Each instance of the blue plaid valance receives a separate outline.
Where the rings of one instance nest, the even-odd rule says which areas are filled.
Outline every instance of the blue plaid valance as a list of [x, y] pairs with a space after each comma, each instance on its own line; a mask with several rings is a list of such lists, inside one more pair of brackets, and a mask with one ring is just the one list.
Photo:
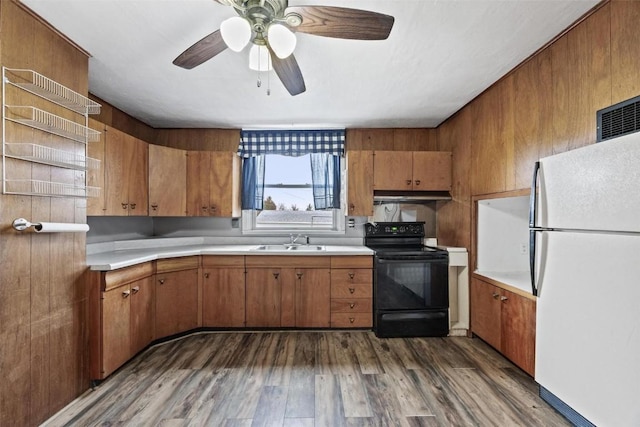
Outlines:
[[245, 158], [267, 154], [277, 154], [289, 156], [300, 156], [312, 153], [326, 153], [338, 156], [342, 156], [344, 152], [345, 130], [241, 130], [241, 141], [238, 150], [238, 155]]

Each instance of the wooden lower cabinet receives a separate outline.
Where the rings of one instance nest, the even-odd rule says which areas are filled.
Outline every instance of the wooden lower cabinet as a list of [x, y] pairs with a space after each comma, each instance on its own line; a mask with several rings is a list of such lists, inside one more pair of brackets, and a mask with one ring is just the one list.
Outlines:
[[535, 350], [536, 304], [534, 300], [499, 287], [474, 277], [472, 281], [471, 292], [471, 328], [473, 333], [481, 338], [530, 375], [534, 376], [535, 360]]
[[295, 272], [291, 269], [276, 267], [271, 268], [247, 267], [246, 274], [246, 327], [295, 327]]
[[147, 277], [131, 284], [131, 302], [131, 314], [130, 318], [131, 326], [131, 345], [132, 353], [135, 354], [142, 350], [151, 342], [155, 339], [155, 289], [153, 281], [153, 277]]
[[295, 326], [300, 327], [325, 328], [330, 326], [331, 317], [330, 308], [330, 268], [295, 268], [296, 288], [295, 286], [296, 299]]
[[290, 327], [325, 328], [330, 326], [330, 257], [318, 256], [246, 256], [246, 318], [248, 327]]
[[198, 276], [199, 256], [162, 260], [157, 261], [155, 281], [156, 298], [155, 305], [155, 331], [157, 337], [166, 337], [193, 329], [199, 326], [198, 305]]
[[334, 328], [372, 328], [373, 319], [372, 308], [373, 258], [369, 256], [353, 256], [351, 257], [332, 257], [331, 274], [331, 322], [330, 326]]
[[131, 267], [107, 272], [88, 272], [88, 285], [90, 289], [90, 315], [89, 319], [90, 339], [89, 360], [91, 379], [104, 379], [137, 353], [151, 343], [154, 338], [154, 301], [152, 277], [153, 273], [153, 263], [145, 263]]
[[101, 371], [98, 375], [99, 379], [105, 377], [114, 371], [128, 360], [132, 356], [130, 340], [130, 287], [128, 284], [110, 290], [103, 293], [102, 308], [103, 325], [102, 334], [102, 346], [103, 350]]
[[204, 256], [203, 261], [202, 274], [203, 280], [202, 301], [203, 327], [245, 327], [245, 279], [244, 256]]

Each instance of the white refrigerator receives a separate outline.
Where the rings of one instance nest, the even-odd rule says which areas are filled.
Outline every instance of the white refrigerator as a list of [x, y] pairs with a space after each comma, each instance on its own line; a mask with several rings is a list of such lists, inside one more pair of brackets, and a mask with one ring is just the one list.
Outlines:
[[640, 132], [541, 159], [534, 174], [530, 218], [530, 250], [533, 293], [537, 295], [537, 311], [535, 379], [540, 386], [540, 395], [575, 424], [581, 426], [640, 426]]

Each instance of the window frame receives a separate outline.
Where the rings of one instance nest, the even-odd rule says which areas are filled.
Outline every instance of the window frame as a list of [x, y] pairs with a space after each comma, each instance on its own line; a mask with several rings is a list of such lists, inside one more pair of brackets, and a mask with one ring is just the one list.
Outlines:
[[[346, 184], [345, 180], [346, 174], [346, 165], [345, 158], [341, 156], [340, 167], [341, 180], [340, 201], [340, 209], [330, 209], [333, 213], [333, 218], [332, 225], [328, 227], [310, 227], [306, 225], [301, 225], [289, 224], [281, 226], [266, 227], [257, 225], [257, 215], [260, 211], [248, 209], [242, 210], [241, 219], [241, 231], [243, 235], [278, 235], [293, 232], [302, 234], [319, 235], [341, 235], [345, 233], [345, 228]], [[294, 186], [297, 184], [290, 184]]]

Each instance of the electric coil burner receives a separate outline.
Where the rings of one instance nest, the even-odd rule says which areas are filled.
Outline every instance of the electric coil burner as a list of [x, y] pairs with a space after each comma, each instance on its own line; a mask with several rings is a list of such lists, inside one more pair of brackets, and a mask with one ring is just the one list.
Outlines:
[[365, 245], [375, 251], [374, 264], [374, 331], [377, 337], [432, 337], [447, 336], [449, 331], [448, 251], [423, 245], [424, 233], [424, 221], [365, 224]]

